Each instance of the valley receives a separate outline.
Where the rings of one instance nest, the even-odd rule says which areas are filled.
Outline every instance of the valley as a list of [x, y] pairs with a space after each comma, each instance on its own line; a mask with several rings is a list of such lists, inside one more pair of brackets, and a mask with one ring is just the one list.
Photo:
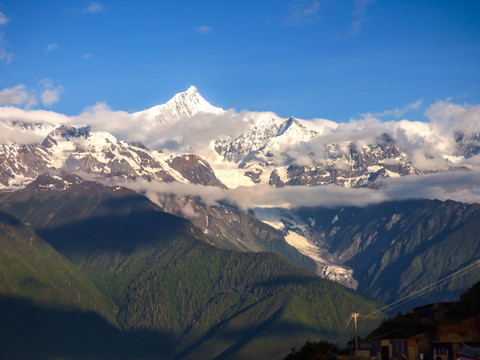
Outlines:
[[[5, 353], [13, 359], [39, 354], [39, 358], [103, 358], [214, 359], [279, 358], [314, 337], [345, 343], [352, 337], [341, 331], [345, 320], [354, 312], [379, 314], [377, 318], [362, 323], [360, 330], [365, 335], [385, 316], [430, 302], [451, 301], [479, 280], [480, 227], [478, 147], [478, 132], [439, 132], [434, 124], [400, 121], [372, 125], [361, 123], [340, 124], [325, 120], [284, 119], [271, 112], [235, 112], [210, 105], [194, 86], [162, 105], [131, 114], [105, 110], [60, 122], [9, 118], [1, 120], [1, 126], [32, 140], [0, 144], [0, 212], [2, 251], [0, 255], [0, 299], [6, 310], [0, 314], [6, 325], [23, 312], [34, 319], [31, 329], [21, 320]], [[66, 329], [56, 347], [45, 339], [59, 333], [61, 327]], [[386, 306], [406, 297], [413, 299], [393, 308]], [[97, 120], [96, 116], [115, 118], [115, 125]], [[106, 341], [101, 343], [85, 334], [92, 332]], [[23, 338], [29, 345], [21, 350], [17, 340]], [[70, 321], [80, 322], [79, 328], [69, 328]], [[433, 284], [431, 291], [416, 295]], [[72, 347], [74, 337], [82, 340]]]

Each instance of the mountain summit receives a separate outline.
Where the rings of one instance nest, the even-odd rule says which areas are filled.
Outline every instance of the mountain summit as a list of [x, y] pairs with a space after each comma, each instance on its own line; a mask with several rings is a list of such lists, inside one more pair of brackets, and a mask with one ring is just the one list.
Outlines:
[[141, 118], [154, 122], [161, 123], [165, 123], [177, 121], [182, 118], [191, 117], [199, 113], [219, 114], [223, 112], [223, 109], [213, 106], [204, 99], [196, 87], [190, 86], [186, 91], [177, 94], [165, 104], [155, 106], [149, 109], [134, 113], [134, 117]]

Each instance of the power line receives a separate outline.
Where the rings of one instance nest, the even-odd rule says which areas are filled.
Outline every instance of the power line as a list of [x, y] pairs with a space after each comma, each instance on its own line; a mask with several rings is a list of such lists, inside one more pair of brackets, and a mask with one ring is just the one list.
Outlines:
[[336, 345], [340, 334], [341, 332], [345, 331], [345, 330], [351, 321], [353, 317], [353, 314], [350, 314], [349, 318], [346, 320], [343, 326], [339, 331], [332, 344], [328, 351], [326, 352], [322, 358], [322, 360], [325, 360], [330, 353]]
[[401, 305], [406, 302], [428, 293], [456, 278], [466, 274], [471, 271], [480, 268], [480, 260], [476, 260], [476, 261], [462, 268], [451, 274], [428, 285], [418, 290], [383, 307], [369, 314], [362, 317], [366, 318], [371, 317], [376, 317], [375, 314], [382, 312], [386, 312], [391, 310]]
[[[360, 317], [365, 318], [382, 317], [384, 316], [375, 316], [375, 314], [391, 310], [405, 302], [412, 300], [420, 296], [424, 295], [449, 282], [476, 269], [480, 268], [480, 259], [477, 259], [472, 263], [443, 278], [436, 281], [414, 292], [383, 307], [367, 315]], [[358, 313], [351, 313], [335, 338], [334, 342], [328, 351], [324, 355], [321, 359], [325, 360], [333, 349], [340, 335], [347, 327], [354, 318], [355, 320], [355, 326], [357, 318], [361, 315]], [[355, 340], [357, 340], [356, 330], [355, 332]], [[398, 329], [391, 332], [392, 333], [398, 331]]]

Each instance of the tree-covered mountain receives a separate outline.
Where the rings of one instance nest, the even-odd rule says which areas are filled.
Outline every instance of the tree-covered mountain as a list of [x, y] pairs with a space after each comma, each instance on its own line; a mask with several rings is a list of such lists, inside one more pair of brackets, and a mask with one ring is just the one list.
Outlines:
[[257, 219], [254, 215], [233, 205], [227, 203], [211, 205], [207, 204], [198, 197], [180, 197], [173, 194], [159, 193], [155, 195], [156, 203], [164, 211], [188, 219], [203, 232], [205, 236], [216, 246], [223, 249], [231, 250], [257, 252], [265, 251], [279, 254], [306, 270], [313, 273], [317, 273], [315, 262], [310, 258], [302, 254], [295, 248], [286, 242], [282, 232]]
[[[203, 234], [188, 221], [163, 212], [145, 197], [125, 188], [109, 187], [58, 172], [52, 172], [41, 176], [23, 189], [0, 194], [0, 206], [10, 220], [26, 231], [27, 236], [15, 235], [11, 241], [28, 242], [28, 236], [34, 236], [82, 276], [107, 304], [114, 304], [113, 313], [119, 327], [104, 321], [107, 315], [100, 313], [84, 313], [77, 310], [96, 310], [86, 305], [94, 299], [93, 295], [86, 299], [75, 297], [78, 301], [67, 308], [53, 296], [47, 307], [28, 292], [15, 293], [6, 288], [1, 294], [7, 311], [0, 315], [6, 320], [0, 324], [2, 333], [14, 322], [9, 314], [20, 313], [31, 315], [33, 321], [27, 322], [24, 315], [17, 324], [15, 341], [4, 349], [13, 358], [25, 358], [23, 351], [16, 352], [19, 339], [26, 341], [26, 349], [40, 348], [44, 358], [64, 357], [71, 358], [117, 358], [118, 352], [111, 345], [120, 340], [127, 349], [122, 358], [149, 358], [182, 359], [194, 356], [198, 359], [220, 359], [271, 358], [281, 356], [292, 346], [304, 343], [305, 339], [322, 337], [330, 339], [352, 311], [372, 312], [376, 309], [374, 303], [339, 285], [314, 276], [272, 253], [256, 253], [229, 251], [216, 248]], [[76, 336], [80, 343], [91, 347], [91, 352], [76, 347], [69, 352], [65, 350]], [[19, 259], [0, 266], [11, 269], [23, 266]], [[53, 334], [61, 334], [57, 349], [48, 338]], [[39, 278], [46, 276], [43, 272], [56, 270], [37, 268]], [[67, 280], [74, 275], [58, 270]], [[13, 287], [20, 287], [19, 281], [12, 277]], [[97, 337], [106, 339], [104, 347], [97, 341]], [[70, 296], [67, 286], [61, 289]], [[63, 316], [73, 321], [61, 320]], [[47, 324], [41, 319], [51, 319]]]
[[[464, 343], [476, 342], [480, 337], [480, 280], [463, 294], [458, 301], [428, 304], [413, 309], [405, 313], [399, 313], [394, 317], [385, 320], [364, 339], [368, 341], [390, 339], [417, 339], [420, 353], [431, 354], [431, 342], [451, 342]], [[298, 350], [294, 348], [283, 360], [304, 360], [335, 359], [340, 354], [352, 354], [354, 341], [349, 342], [349, 348], [340, 349], [337, 344], [323, 341], [316, 342], [307, 341], [303, 347]]]
[[[25, 322], [19, 322], [19, 338], [40, 347], [45, 357], [118, 357], [118, 350], [105, 352], [86, 337], [79, 347], [97, 349], [95, 353], [55, 352], [46, 339], [54, 334], [48, 330], [67, 326], [60, 320], [44, 327], [44, 318], [70, 317], [85, 325], [66, 332], [62, 348], [68, 348], [72, 338], [93, 328], [111, 344], [122, 340], [126, 347], [123, 356], [182, 358], [191, 356], [212, 358], [271, 357], [278, 344], [292, 346], [306, 338], [329, 337], [347, 313], [373, 311], [373, 304], [340, 286], [318, 279], [313, 273], [342, 283], [388, 304], [433, 284], [437, 291], [418, 301], [451, 299], [478, 279], [478, 272], [459, 273], [479, 258], [480, 205], [423, 200], [385, 203], [363, 207], [289, 209], [300, 204], [370, 204], [387, 199], [418, 198], [456, 198], [466, 202], [478, 200], [480, 136], [478, 126], [469, 114], [454, 123], [430, 113], [430, 122], [353, 120], [344, 124], [322, 119], [309, 121], [280, 117], [273, 113], [225, 110], [210, 105], [193, 86], [164, 104], [131, 114], [99, 105], [74, 118], [52, 112], [6, 109], [0, 121], [3, 136], [0, 145], [0, 276], [0, 294], [5, 305], [5, 324], [13, 325], [11, 313], [37, 314], [29, 331]], [[261, 205], [267, 214], [277, 205], [288, 217], [281, 227], [279, 218], [263, 223], [251, 209]], [[437, 288], [437, 281], [449, 275], [456, 280]], [[146, 350], [153, 339], [152, 351], [137, 352], [139, 340]], [[84, 181], [78, 175], [89, 179], [122, 186], [109, 187], [94, 181]], [[147, 193], [155, 203], [122, 185]], [[77, 311], [94, 311], [94, 316], [85, 316]], [[437, 187], [424, 184], [434, 179]], [[451, 186], [452, 177], [460, 182]]]
[[[97, 110], [112, 121], [99, 121], [89, 112], [79, 117], [70, 117], [52, 113], [12, 115], [1, 117], [0, 125], [9, 135], [0, 143], [0, 189], [13, 190], [28, 184], [45, 171], [52, 168], [96, 180], [147, 191], [152, 199], [157, 196], [163, 210], [190, 220], [216, 245], [222, 248], [252, 251], [275, 251], [303, 268], [352, 287], [357, 284], [344, 260], [326, 259], [315, 261], [289, 246], [299, 238], [286, 243], [282, 234], [260, 223], [246, 209], [258, 206], [295, 206], [306, 204], [326, 204], [332, 201], [338, 203], [335, 194], [352, 194], [343, 202], [356, 203], [358, 194], [361, 203], [370, 202], [364, 187], [372, 189], [370, 200], [377, 203], [381, 199], [404, 198], [407, 191], [393, 190], [398, 187], [410, 189], [419, 180], [422, 191], [412, 191], [414, 197], [443, 198], [457, 197], [462, 201], [474, 201], [464, 195], [463, 184], [458, 191], [449, 191], [450, 183], [442, 178], [453, 176], [451, 171], [456, 169], [455, 178], [473, 189], [478, 185], [479, 127], [466, 121], [444, 129], [439, 122], [423, 123], [407, 121], [373, 123], [358, 121], [343, 124], [323, 119], [309, 121], [293, 118], [282, 118], [271, 112], [227, 111], [210, 105], [194, 86], [165, 103], [137, 113], [110, 112], [100, 106]], [[436, 180], [442, 190], [433, 188], [425, 192], [424, 186], [428, 179]], [[324, 200], [314, 189], [324, 188], [332, 197]], [[224, 199], [236, 204], [224, 207]], [[344, 188], [363, 188], [346, 192]], [[344, 241], [357, 242], [352, 237]], [[382, 295], [386, 299], [395, 294]]]
[[[320, 208], [300, 208], [292, 212], [308, 225], [310, 239], [333, 255], [339, 263], [347, 265], [354, 270], [353, 276], [359, 282], [357, 290], [363, 293], [388, 303], [398, 300], [453, 274], [477, 261], [480, 255], [480, 205], [450, 201], [413, 200], [389, 202], [363, 207], [348, 207], [332, 209]], [[480, 270], [474, 270], [454, 277], [454, 281], [447, 282], [419, 300], [417, 304], [458, 298], [463, 291], [480, 279]], [[416, 302], [405, 304], [406, 309], [412, 307]]]
[[5, 295], [30, 299], [40, 305], [73, 308], [85, 311], [95, 311], [114, 325], [116, 321], [115, 314], [118, 309], [114, 302], [102, 293], [82, 271], [35, 233], [31, 227], [25, 225], [16, 218], [0, 210], [0, 295]]

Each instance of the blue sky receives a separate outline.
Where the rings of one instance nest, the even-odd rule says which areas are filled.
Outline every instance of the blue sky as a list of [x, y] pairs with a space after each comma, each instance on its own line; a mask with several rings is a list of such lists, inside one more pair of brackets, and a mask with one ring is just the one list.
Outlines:
[[[293, 115], [304, 119], [322, 117], [337, 121], [347, 121], [368, 112], [387, 114], [385, 120], [398, 116], [421, 121], [425, 109], [434, 102], [447, 99], [457, 103], [479, 104], [480, 98], [480, 1], [423, 1], [351, 0], [199, 1], [58, 1], [0, 0], [0, 104], [51, 110], [69, 115], [79, 114], [86, 107], [105, 101], [114, 110], [137, 111], [166, 102], [176, 93], [195, 85], [208, 101], [218, 107], [254, 110], [271, 110], [284, 117]], [[409, 111], [387, 112], [407, 107]]]

